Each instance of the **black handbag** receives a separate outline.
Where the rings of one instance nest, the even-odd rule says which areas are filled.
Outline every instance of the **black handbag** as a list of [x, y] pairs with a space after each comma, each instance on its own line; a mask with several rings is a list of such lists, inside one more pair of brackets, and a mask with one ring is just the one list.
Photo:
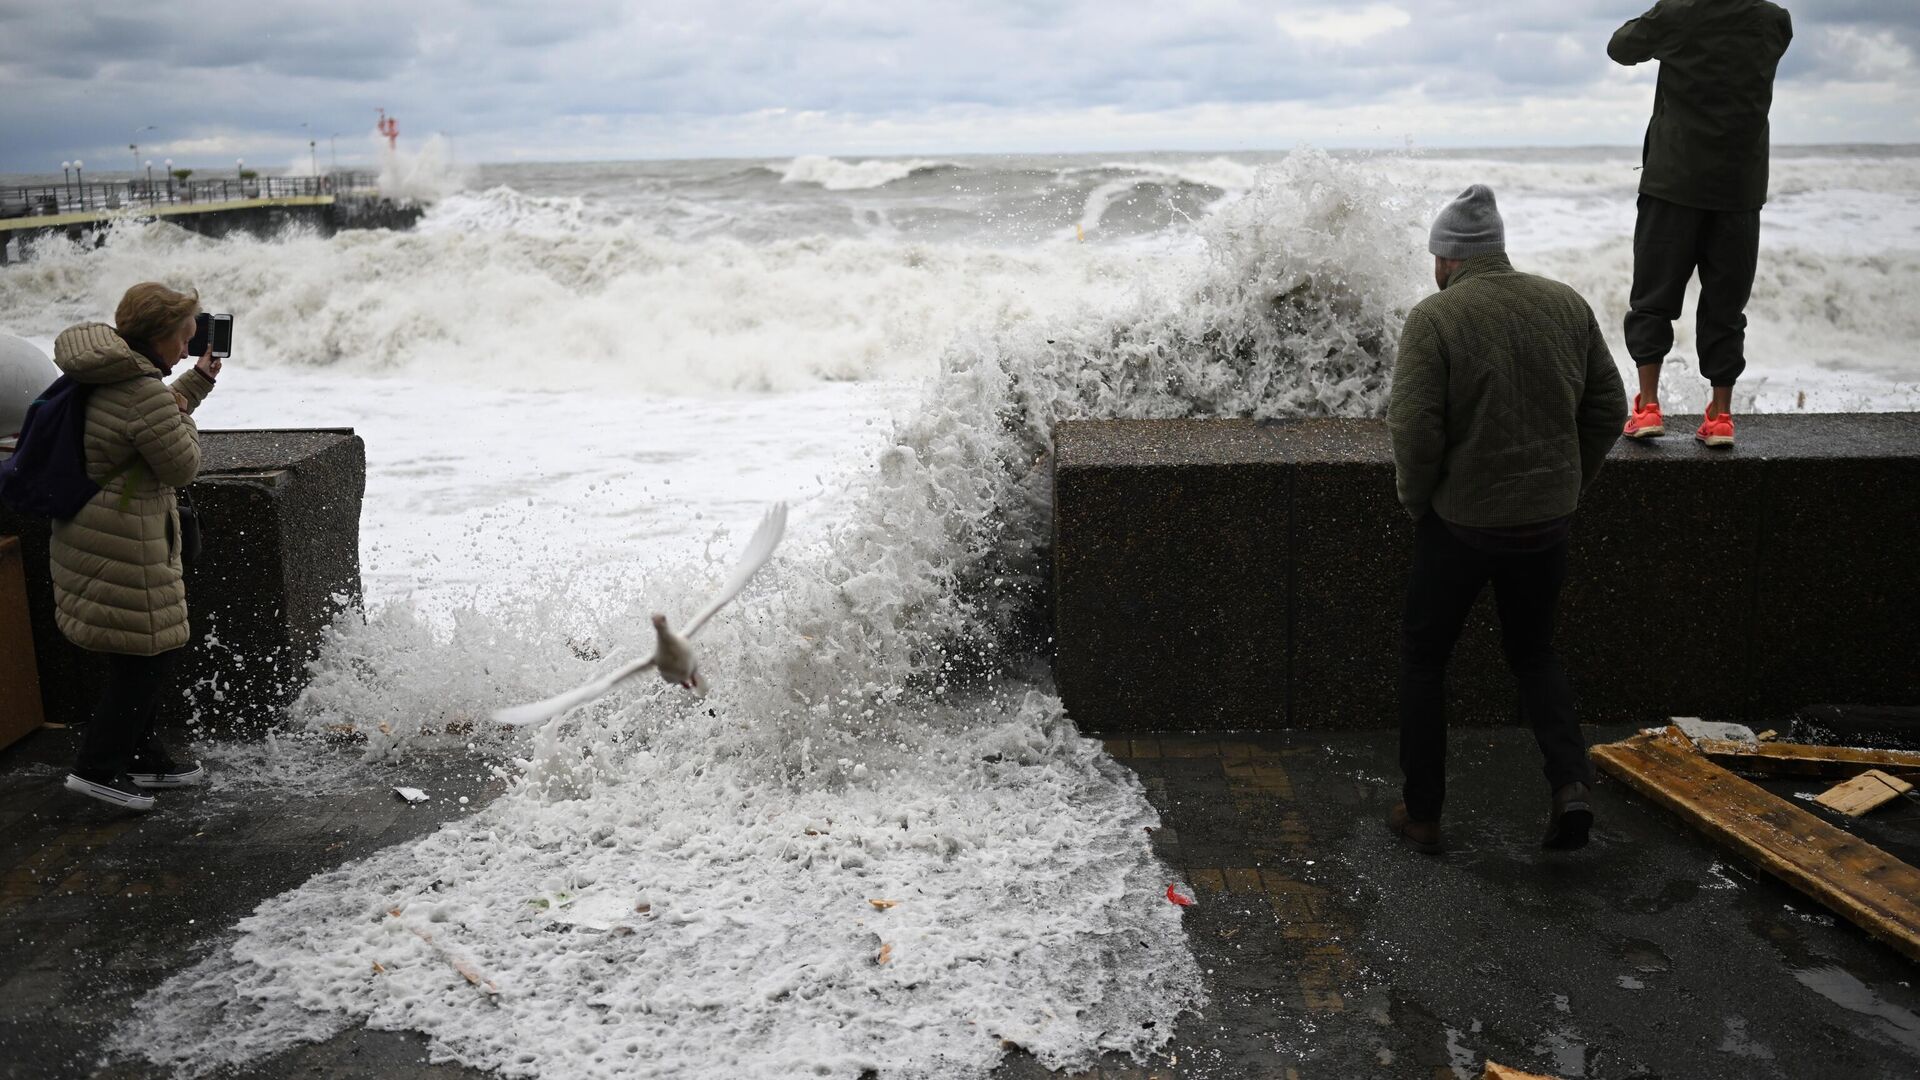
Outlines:
[[198, 562], [202, 549], [202, 529], [197, 513], [186, 491], [177, 489], [177, 513], [180, 524], [180, 554], [183, 567]]

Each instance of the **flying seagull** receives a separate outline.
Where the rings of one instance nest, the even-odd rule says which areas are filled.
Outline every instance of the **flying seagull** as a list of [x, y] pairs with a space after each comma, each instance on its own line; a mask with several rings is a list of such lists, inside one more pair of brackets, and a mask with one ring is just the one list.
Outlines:
[[722, 607], [735, 598], [772, 555], [784, 533], [787, 509], [783, 501], [770, 507], [730, 576], [717, 594], [688, 623], [683, 637], [670, 629], [663, 614], [651, 616], [658, 643], [652, 656], [627, 664], [584, 685], [541, 701], [495, 711], [491, 717], [497, 722], [514, 727], [537, 723], [600, 697], [622, 681], [649, 668], [657, 668], [663, 680], [703, 693], [706, 685], [697, 670], [696, 660], [689, 642]]

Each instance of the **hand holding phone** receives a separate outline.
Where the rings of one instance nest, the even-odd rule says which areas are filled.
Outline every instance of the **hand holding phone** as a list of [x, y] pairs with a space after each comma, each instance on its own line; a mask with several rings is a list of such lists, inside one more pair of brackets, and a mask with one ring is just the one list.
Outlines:
[[222, 359], [230, 357], [233, 331], [233, 318], [231, 314], [202, 312], [196, 316], [196, 331], [187, 348], [188, 355], [198, 357], [211, 353], [214, 357]]
[[216, 378], [221, 369], [223, 360], [231, 354], [233, 319], [231, 314], [202, 312], [196, 318], [196, 333], [188, 345], [188, 354], [197, 357], [196, 369], [210, 379]]

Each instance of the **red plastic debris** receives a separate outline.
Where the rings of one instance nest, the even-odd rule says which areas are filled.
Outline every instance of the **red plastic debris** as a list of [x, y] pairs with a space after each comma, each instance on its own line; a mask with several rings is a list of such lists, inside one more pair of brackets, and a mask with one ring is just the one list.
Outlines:
[[1181, 907], [1193, 906], [1195, 902], [1192, 898], [1181, 895], [1176, 889], [1176, 885], [1169, 883], [1166, 892], [1166, 897], [1171, 902]]

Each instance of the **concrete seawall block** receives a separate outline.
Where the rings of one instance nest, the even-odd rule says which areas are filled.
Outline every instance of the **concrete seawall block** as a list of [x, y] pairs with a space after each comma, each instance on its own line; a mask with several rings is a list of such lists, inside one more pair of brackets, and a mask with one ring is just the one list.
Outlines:
[[[1413, 528], [1395, 497], [1388, 436], [1378, 420], [1093, 422], [1062, 423], [1056, 433], [1056, 675], [1069, 710], [1081, 727], [1103, 731], [1395, 726], [1397, 642]], [[1744, 417], [1737, 451], [1709, 451], [1684, 438], [1617, 447], [1577, 518], [1557, 638], [1585, 721], [1639, 721], [1686, 713], [1750, 719], [1783, 716], [1810, 702], [1920, 703], [1920, 561], [1908, 553], [1920, 514], [1920, 414]], [[1510, 721], [1517, 697], [1500, 648], [1491, 589], [1471, 616], [1449, 672], [1456, 716], [1469, 721]]]
[[[1062, 671], [1063, 681], [1074, 680], [1073, 696], [1104, 712], [1187, 719], [1201, 727], [1225, 718], [1285, 711], [1273, 688], [1283, 677], [1285, 658], [1269, 636], [1241, 632], [1247, 611], [1284, 621], [1287, 598], [1284, 560], [1273, 558], [1273, 549], [1284, 544], [1287, 525], [1287, 478], [1283, 470], [1217, 443], [1210, 462], [1184, 461], [1155, 469], [1152, 487], [1143, 489], [1138, 468], [1091, 465], [1075, 473], [1075, 484], [1057, 497], [1056, 510], [1062, 528], [1104, 538], [1098, 546], [1067, 550], [1057, 562], [1057, 581], [1084, 602], [1059, 606], [1056, 634], [1105, 662]], [[1248, 527], [1230, 532], [1207, 530], [1204, 524], [1225, 518], [1243, 521]], [[1196, 678], [1209, 679], [1205, 692], [1196, 692]], [[1191, 459], [1187, 448], [1172, 448], [1174, 456]], [[1108, 668], [1125, 668], [1125, 674], [1114, 678]]]
[[[192, 720], [215, 734], [247, 734], [266, 729], [301, 689], [322, 632], [342, 607], [360, 604], [359, 523], [365, 483], [365, 444], [351, 432], [323, 431], [202, 432], [203, 467], [188, 492], [202, 518], [206, 540], [202, 557], [187, 572], [188, 605], [195, 634], [162, 720], [170, 725]], [[69, 644], [54, 627], [46, 521], [16, 518], [0, 510], [0, 533], [22, 536], [46, 718], [70, 723], [85, 719], [98, 692], [99, 659]]]
[[1821, 702], [1920, 704], [1920, 489], [1920, 415], [1892, 414], [1857, 418], [1845, 436], [1817, 448], [1800, 448], [1767, 464], [1754, 608], [1755, 692], [1768, 702], [1798, 695], [1797, 705]]

